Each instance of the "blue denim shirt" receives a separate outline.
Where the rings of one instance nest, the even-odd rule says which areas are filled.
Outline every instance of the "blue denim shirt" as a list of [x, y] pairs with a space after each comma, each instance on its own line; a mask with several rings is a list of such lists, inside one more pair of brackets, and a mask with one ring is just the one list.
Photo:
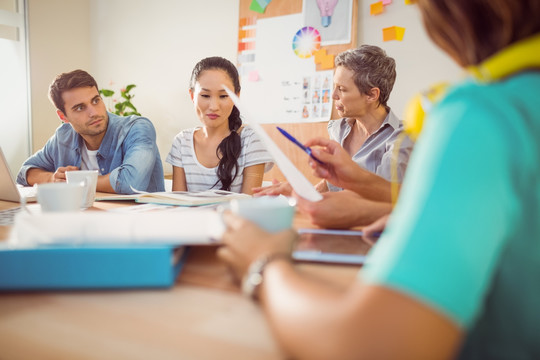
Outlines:
[[[156, 142], [156, 133], [153, 125], [147, 118], [136, 116], [123, 117], [108, 113], [109, 121], [106, 133], [98, 150], [97, 157], [101, 175], [110, 174], [110, 184], [117, 194], [133, 194], [131, 187], [140, 190], [152, 192], [159, 191], [164, 191], [164, 178], [163, 169], [159, 152]], [[17, 182], [22, 185], [29, 185], [26, 179], [27, 171], [31, 168], [38, 168], [51, 172], [55, 172], [57, 168], [71, 165], [81, 167], [81, 151], [84, 139], [68, 123], [64, 123], [56, 131], [43, 148], [26, 160], [18, 173]]]

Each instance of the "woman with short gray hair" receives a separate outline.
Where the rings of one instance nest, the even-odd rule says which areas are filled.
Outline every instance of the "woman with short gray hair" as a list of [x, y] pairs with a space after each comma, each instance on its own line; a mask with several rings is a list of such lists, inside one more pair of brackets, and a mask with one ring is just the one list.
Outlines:
[[[334, 87], [333, 94], [334, 105], [341, 119], [328, 121], [328, 131], [330, 139], [338, 142], [358, 165], [367, 171], [359, 181], [367, 183], [361, 196], [379, 201], [391, 202], [390, 180], [401, 184], [414, 143], [405, 135], [402, 122], [391, 110], [387, 103], [396, 78], [395, 61], [380, 47], [369, 45], [363, 45], [358, 48], [342, 52], [335, 59]], [[292, 195], [292, 187], [286, 182], [275, 182], [270, 186], [252, 189], [256, 195]], [[323, 178], [316, 186], [317, 190], [322, 192], [343, 190]]]
[[[382, 177], [388, 181], [395, 180], [401, 183], [413, 145], [412, 141], [407, 138], [401, 143], [398, 156], [394, 163], [392, 157], [398, 136], [403, 132], [403, 124], [387, 105], [396, 77], [395, 62], [393, 58], [389, 57], [384, 50], [376, 46], [368, 45], [363, 45], [358, 48], [345, 51], [339, 54], [335, 60], [336, 70], [334, 76], [334, 90], [333, 95], [334, 105], [341, 119], [337, 120], [331, 120], [328, 125], [328, 131], [331, 139], [340, 143], [351, 156], [353, 160], [363, 168]], [[326, 181], [327, 189], [334, 191], [341, 189]], [[392, 165], [396, 167], [396, 179], [392, 179], [391, 170]]]

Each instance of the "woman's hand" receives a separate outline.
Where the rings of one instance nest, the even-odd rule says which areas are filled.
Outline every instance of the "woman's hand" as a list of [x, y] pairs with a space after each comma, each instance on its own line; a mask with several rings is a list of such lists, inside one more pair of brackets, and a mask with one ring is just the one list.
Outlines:
[[264, 187], [254, 187], [252, 190], [254, 196], [266, 196], [264, 195], [273, 196], [282, 195], [287, 196], [291, 196], [293, 190], [291, 185], [287, 182], [280, 182], [274, 178], [272, 181], [272, 185]]
[[389, 214], [381, 217], [374, 222], [367, 226], [363, 228], [364, 236], [367, 240], [374, 243], [378, 238], [385, 228], [389, 218]]
[[299, 211], [309, 216], [312, 223], [323, 228], [337, 228], [346, 229], [357, 226], [363, 226], [371, 223], [382, 216], [391, 213], [392, 207], [390, 203], [374, 201], [366, 199], [351, 191], [343, 190], [344, 191], [322, 193], [323, 199], [316, 202], [312, 202], [297, 196], [297, 206]]
[[360, 195], [364, 198], [376, 201], [392, 202], [391, 183], [385, 179], [369, 171], [364, 169], [354, 162], [349, 154], [337, 142], [323, 138], [316, 138], [308, 141], [305, 145], [310, 147], [319, 146], [312, 148], [312, 154], [324, 163], [323, 165], [310, 158], [309, 162], [316, 176], [326, 179], [332, 184], [347, 190], [351, 190]]
[[353, 184], [361, 180], [361, 174], [363, 170], [351, 159], [351, 156], [338, 142], [323, 138], [315, 138], [308, 141], [305, 145], [312, 148], [313, 155], [325, 164], [317, 162], [310, 158], [309, 162], [315, 175], [326, 180], [335, 185], [346, 189], [349, 188], [349, 184]]
[[242, 279], [251, 263], [257, 259], [270, 254], [279, 253], [290, 254], [292, 246], [296, 238], [297, 234], [292, 229], [274, 233], [268, 233], [253, 223], [228, 211], [223, 214], [223, 218], [227, 227], [222, 239], [224, 245], [218, 250], [218, 257], [229, 265], [238, 279]]

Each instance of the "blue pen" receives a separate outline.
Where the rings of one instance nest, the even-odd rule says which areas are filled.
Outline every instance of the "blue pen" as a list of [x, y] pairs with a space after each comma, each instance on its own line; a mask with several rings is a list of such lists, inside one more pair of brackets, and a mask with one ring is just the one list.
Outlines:
[[301, 143], [295, 138], [293, 136], [283, 129], [279, 127], [276, 128], [288, 139], [298, 146], [304, 151], [312, 158], [319, 163], [324, 165], [324, 162], [321, 161], [312, 154], [312, 152], [311, 148], [305, 146]]

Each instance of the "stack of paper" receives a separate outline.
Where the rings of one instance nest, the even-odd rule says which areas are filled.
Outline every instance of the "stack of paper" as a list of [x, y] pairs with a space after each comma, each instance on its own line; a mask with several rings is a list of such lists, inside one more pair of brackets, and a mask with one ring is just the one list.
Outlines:
[[47, 213], [35, 214], [21, 213], [16, 217], [14, 230], [16, 237], [16, 245], [57, 244], [129, 244], [176, 245], [210, 244], [221, 238], [224, 228], [220, 213], [210, 209], [193, 209], [189, 211], [177, 212], [163, 212], [127, 213], [99, 212]]

